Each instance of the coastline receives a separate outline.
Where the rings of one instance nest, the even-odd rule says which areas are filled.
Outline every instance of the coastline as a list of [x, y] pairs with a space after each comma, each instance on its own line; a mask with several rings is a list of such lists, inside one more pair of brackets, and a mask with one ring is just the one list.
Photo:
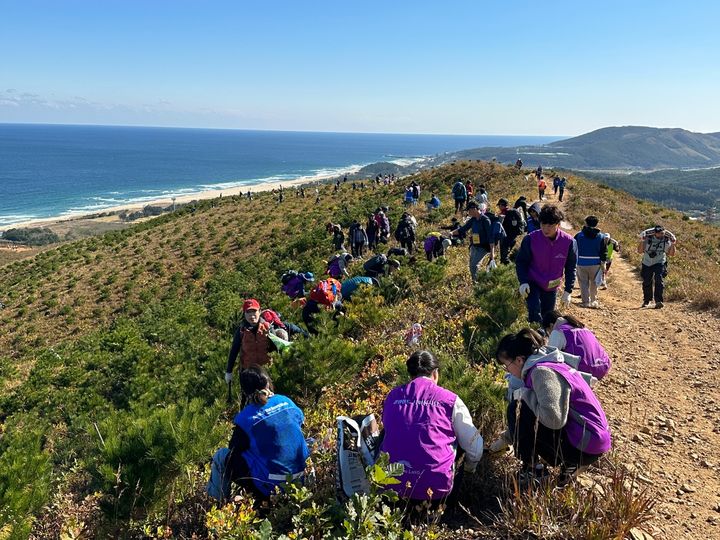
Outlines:
[[[158, 206], [167, 207], [173, 204], [172, 196], [166, 196], [161, 198], [146, 201], [130, 202], [125, 204], [99, 209], [93, 212], [82, 214], [53, 216], [8, 224], [0, 225], [0, 233], [15, 228], [38, 227], [51, 227], [55, 225], [69, 224], [73, 222], [93, 220], [120, 221], [119, 214], [124, 211], [139, 211], [148, 206]], [[175, 196], [175, 204], [179, 205], [201, 200], [205, 200], [228, 196], [245, 195], [249, 189], [254, 193], [270, 191], [281, 186], [285, 189], [303, 185], [315, 185], [336, 177], [338, 175], [331, 175], [324, 177], [300, 177], [288, 180], [247, 184], [231, 188], [203, 190]], [[144, 218], [125, 223], [128, 225], [139, 222]], [[348, 176], [357, 171], [347, 170]], [[98, 216], [103, 213], [103, 217]]]

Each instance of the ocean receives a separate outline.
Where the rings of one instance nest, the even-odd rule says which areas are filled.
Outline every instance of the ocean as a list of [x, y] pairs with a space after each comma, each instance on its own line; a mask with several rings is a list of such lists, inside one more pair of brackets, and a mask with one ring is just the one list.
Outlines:
[[312, 179], [340, 174], [374, 162], [389, 161], [404, 163], [424, 157], [463, 149], [486, 146], [511, 146], [549, 143], [561, 137], [376, 134], [260, 131], [137, 127], [19, 124], [0, 124], [0, 227], [36, 219], [87, 214], [111, 207], [194, 193], [211, 189], [222, 189], [234, 194], [245, 185], [269, 182], [276, 183], [300, 177]]

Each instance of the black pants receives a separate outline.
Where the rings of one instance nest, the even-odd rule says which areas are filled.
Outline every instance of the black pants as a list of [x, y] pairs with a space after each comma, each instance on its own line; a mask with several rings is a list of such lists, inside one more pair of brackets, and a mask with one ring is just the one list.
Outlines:
[[502, 264], [509, 264], [509, 255], [510, 251], [514, 248], [516, 242], [517, 236], [507, 236], [501, 240], [500, 245], [500, 258]]
[[404, 240], [400, 241], [400, 246], [403, 248], [407, 249], [408, 253], [411, 254], [413, 253], [414, 242], [411, 240]]
[[355, 257], [362, 257], [364, 254], [364, 249], [365, 245], [364, 242], [360, 242], [362, 243], [353, 243], [351, 246], [351, 254]]
[[515, 453], [525, 466], [531, 466], [537, 463], [538, 456], [551, 465], [564, 465], [568, 466], [581, 465], [590, 465], [599, 459], [602, 455], [588, 454], [581, 451], [570, 444], [563, 429], [553, 430], [540, 423], [533, 412], [523, 400], [521, 406], [518, 419], [516, 415], [517, 401], [511, 401], [507, 411], [508, 427], [513, 436]]
[[[664, 284], [664, 278], [666, 274], [666, 266], [661, 262], [651, 266], [641, 265], [641, 275], [643, 282], [643, 302], [646, 303], [654, 299], [655, 302], [663, 302]], [[653, 292], [653, 282], [654, 284], [654, 295]]]
[[561, 187], [559, 189], [559, 201], [561, 202], [563, 201], [564, 189], [565, 188]]
[[431, 261], [439, 257], [444, 256], [445, 252], [445, 249], [441, 241], [436, 242], [433, 248], [430, 252], [426, 252], [427, 261]]
[[455, 199], [455, 213], [459, 212], [457, 211], [462, 211], [465, 205], [465, 200], [463, 199]]

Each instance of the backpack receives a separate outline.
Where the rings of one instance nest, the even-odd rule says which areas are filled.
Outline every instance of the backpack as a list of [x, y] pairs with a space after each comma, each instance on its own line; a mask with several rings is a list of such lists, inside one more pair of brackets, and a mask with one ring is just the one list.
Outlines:
[[321, 281], [311, 290], [309, 298], [322, 305], [331, 306], [339, 297], [341, 289], [341, 285], [339, 281], [333, 278], [328, 278]]
[[211, 473], [210, 478], [206, 487], [206, 491], [209, 495], [222, 503], [230, 497], [231, 480], [227, 474], [227, 459], [230, 452], [228, 448], [220, 448], [214, 454], [211, 461]]
[[285, 328], [285, 324], [282, 321], [279, 315], [274, 311], [270, 309], [266, 309], [260, 312], [260, 317], [272, 325], [279, 328]]
[[420, 195], [420, 190], [418, 186], [412, 186], [412, 194], [414, 199], [418, 199]]
[[507, 211], [502, 224], [506, 232], [510, 236], [516, 236], [522, 233], [525, 228], [525, 224], [520, 213], [517, 209], [512, 209]]
[[436, 236], [432, 234], [425, 238], [423, 247], [426, 253], [430, 253], [433, 252], [435, 245], [439, 240], [440, 239]]
[[282, 285], [286, 285], [290, 282], [292, 278], [298, 276], [298, 272], [294, 270], [289, 270], [280, 277]]
[[408, 220], [404, 220], [399, 223], [398, 228], [396, 232], [396, 236], [398, 241], [409, 241], [412, 236], [412, 224]]
[[358, 244], [363, 243], [366, 241], [366, 235], [365, 231], [361, 225], [357, 227], [356, 227], [353, 232], [353, 237], [352, 239], [354, 244]]

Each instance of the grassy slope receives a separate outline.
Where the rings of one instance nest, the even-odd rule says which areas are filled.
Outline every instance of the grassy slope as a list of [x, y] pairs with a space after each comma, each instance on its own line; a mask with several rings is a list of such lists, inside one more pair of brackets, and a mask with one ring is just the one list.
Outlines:
[[[326, 220], [348, 222], [382, 203], [390, 205], [393, 224], [401, 213], [401, 187], [353, 192], [346, 186], [336, 200], [327, 186], [320, 205], [290, 195], [280, 207], [266, 194], [253, 201], [230, 199], [201, 203], [194, 212], [189, 209], [120, 232], [69, 244], [7, 267], [0, 277], [0, 290], [9, 291], [0, 340], [3, 436], [0, 447], [0, 471], [1, 518], [22, 537], [32, 525], [29, 515], [41, 513], [47, 517], [34, 524], [36, 533], [51, 536], [74, 518], [119, 531], [133, 530], [129, 515], [153, 522], [156, 511], [193, 531], [209, 505], [199, 494], [202, 487], [202, 465], [230, 431], [221, 378], [232, 329], [243, 297], [251, 294], [295, 320], [300, 318], [278, 291], [278, 277], [287, 268], [309, 269], [321, 275], [332, 244], [323, 231]], [[476, 367], [473, 362], [490, 351], [497, 335], [522, 321], [513, 322], [521, 311], [511, 268], [495, 273], [474, 292], [470, 286], [464, 249], [451, 250], [447, 263], [405, 265], [393, 279], [402, 293], [360, 294], [338, 329], [330, 325], [320, 338], [302, 342], [276, 360], [273, 371], [280, 390], [292, 394], [307, 411], [308, 432], [321, 441], [331, 441], [336, 413], [380, 411], [381, 400], [389, 387], [404, 379], [402, 364], [408, 354], [401, 337], [412, 321], [425, 325], [424, 345], [437, 352], [445, 365], [442, 375], [446, 385], [465, 398], [483, 432], [489, 437], [497, 430], [502, 410], [496, 370]], [[433, 186], [447, 203], [434, 217], [417, 208], [421, 233], [435, 229], [434, 220], [449, 218], [449, 187], [458, 174], [486, 184], [494, 198], [532, 194], [534, 186], [512, 171], [483, 163], [460, 162], [417, 175], [426, 195]], [[498, 488], [486, 469], [466, 502], [476, 513], [486, 508]], [[332, 451], [319, 449], [315, 457], [320, 479], [316, 496], [322, 501], [332, 490]], [[572, 179], [575, 201], [596, 186]], [[700, 226], [679, 221], [670, 227], [679, 232]], [[685, 278], [678, 263], [676, 292]], [[46, 504], [55, 504], [56, 512], [41, 511]], [[588, 204], [611, 204], [606, 197]]]

